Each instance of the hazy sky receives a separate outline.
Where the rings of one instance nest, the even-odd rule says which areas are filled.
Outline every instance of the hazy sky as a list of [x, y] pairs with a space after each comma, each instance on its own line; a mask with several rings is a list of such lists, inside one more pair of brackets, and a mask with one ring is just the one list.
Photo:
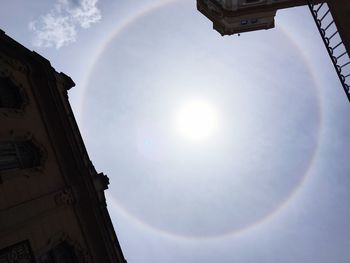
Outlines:
[[90, 156], [96, 168], [109, 176], [111, 184], [107, 193], [108, 205], [123, 252], [129, 263], [159, 262], [166, 263], [180, 262], [295, 263], [350, 262], [350, 205], [350, 163], [348, 159], [350, 124], [347, 120], [349, 105], [308, 9], [304, 7], [278, 11], [275, 29], [224, 37], [212, 29], [212, 23], [196, 10], [195, 0], [160, 1], [150, 0], [80, 0], [34, 1], [6, 0], [0, 11], [0, 27], [10, 36], [49, 59], [54, 67], [72, 77], [77, 86], [70, 91], [70, 99]]

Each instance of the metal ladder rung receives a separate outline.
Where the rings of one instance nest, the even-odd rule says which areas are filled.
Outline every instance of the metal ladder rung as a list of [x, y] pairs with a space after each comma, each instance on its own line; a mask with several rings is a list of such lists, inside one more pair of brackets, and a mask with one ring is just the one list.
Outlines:
[[324, 4], [323, 2], [318, 8], [316, 11], [317, 12], [321, 9]]
[[[338, 54], [340, 55], [334, 55], [334, 50], [340, 47], [343, 43], [340, 35], [338, 32], [334, 19], [328, 6], [325, 7], [327, 8], [319, 20], [319, 12], [326, 2], [318, 5], [312, 4], [312, 0], [306, 0], [311, 13], [314, 20], [330, 57], [343, 88], [350, 103], [350, 90], [348, 78], [350, 77], [350, 74], [347, 69], [346, 75], [342, 72], [344, 68], [350, 65], [350, 57], [346, 58], [342, 65], [340, 65], [338, 60], [347, 54], [348, 54], [347, 50], [338, 52]], [[330, 42], [337, 34], [340, 38], [340, 42], [335, 45], [331, 46]], [[332, 33], [329, 37], [326, 36], [326, 32], [334, 23], [336, 31]], [[331, 20], [326, 26], [322, 27], [322, 21], [326, 18], [329, 13]]]

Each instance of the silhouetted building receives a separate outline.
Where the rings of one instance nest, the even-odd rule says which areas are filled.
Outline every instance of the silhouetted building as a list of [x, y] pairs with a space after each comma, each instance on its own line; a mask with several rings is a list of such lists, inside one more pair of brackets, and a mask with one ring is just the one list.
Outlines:
[[348, 99], [350, 102], [350, 10], [350, 0], [197, 0], [197, 6], [198, 10], [213, 22], [213, 28], [218, 31], [221, 35], [229, 35], [251, 31], [273, 28], [275, 25], [274, 18], [278, 9], [298, 6], [303, 5], [308, 5], [321, 37], [326, 47], [337, 74]]
[[263, 29], [269, 29], [275, 27], [274, 18], [278, 9], [279, 9], [303, 5], [307, 4], [307, 0], [197, 0], [197, 9], [213, 22], [213, 28], [218, 31], [222, 35], [227, 35]]
[[71, 78], [62, 73], [57, 73], [47, 60], [36, 53], [30, 51], [0, 31], [0, 263], [30, 262], [47, 263], [71, 263], [75, 262], [120, 263], [125, 261], [106, 207], [104, 190], [108, 188], [109, 180], [107, 176], [101, 173], [97, 173], [90, 161], [68, 100], [67, 91], [75, 85]]

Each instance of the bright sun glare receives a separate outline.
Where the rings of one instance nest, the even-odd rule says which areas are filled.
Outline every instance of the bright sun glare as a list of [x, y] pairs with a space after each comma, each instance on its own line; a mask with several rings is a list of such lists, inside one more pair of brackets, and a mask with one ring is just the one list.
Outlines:
[[214, 133], [217, 128], [217, 113], [214, 108], [211, 104], [205, 101], [199, 100], [193, 100], [189, 101], [181, 106], [176, 115], [176, 129], [181, 135], [187, 139], [194, 141], [201, 141], [208, 138]]

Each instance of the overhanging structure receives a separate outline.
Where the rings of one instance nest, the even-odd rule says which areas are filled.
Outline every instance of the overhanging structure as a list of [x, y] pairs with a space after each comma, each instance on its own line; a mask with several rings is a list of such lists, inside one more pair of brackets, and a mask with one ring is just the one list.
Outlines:
[[327, 50], [343, 88], [350, 103], [350, 60], [349, 56], [350, 48], [350, 0], [246, 0], [197, 0], [197, 9], [213, 22], [213, 28], [223, 36], [237, 34], [264, 29], [269, 29], [274, 28], [275, 24], [274, 18], [276, 14], [277, 10], [292, 7], [304, 5], [308, 5]]

